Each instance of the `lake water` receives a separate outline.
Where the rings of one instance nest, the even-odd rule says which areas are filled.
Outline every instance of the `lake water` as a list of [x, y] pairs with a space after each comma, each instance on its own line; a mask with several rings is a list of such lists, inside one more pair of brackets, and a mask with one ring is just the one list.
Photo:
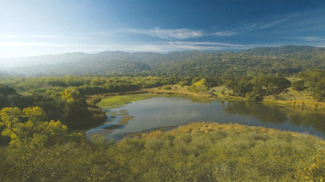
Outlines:
[[213, 100], [202, 102], [193, 101], [189, 98], [173, 97], [154, 97], [148, 99], [132, 102], [120, 108], [108, 110], [108, 117], [106, 121], [102, 126], [88, 130], [86, 133], [87, 138], [104, 136], [108, 139], [118, 140], [128, 135], [161, 128], [166, 129], [191, 122], [208, 121], [222, 123], [235, 123], [252, 126], [259, 126], [303, 133], [314, 135], [325, 139], [325, 113], [306, 111], [297, 111], [288, 109], [283, 107], [273, 106], [267, 106], [259, 103], [241, 102], [233, 102]]

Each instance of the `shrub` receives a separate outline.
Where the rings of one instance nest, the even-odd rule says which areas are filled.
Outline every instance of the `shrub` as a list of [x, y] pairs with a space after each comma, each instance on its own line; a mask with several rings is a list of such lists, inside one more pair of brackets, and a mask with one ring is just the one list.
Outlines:
[[306, 88], [305, 85], [305, 81], [303, 80], [298, 80], [300, 81], [296, 81], [292, 83], [292, 85], [293, 89], [297, 91], [301, 91], [305, 89]]
[[261, 97], [257, 94], [254, 92], [248, 92], [247, 94], [246, 92], [246, 97], [247, 101], [254, 101], [254, 102], [258, 101], [262, 101], [262, 97]]
[[164, 86], [163, 85], [162, 90], [172, 90], [172, 87], [168, 85]]

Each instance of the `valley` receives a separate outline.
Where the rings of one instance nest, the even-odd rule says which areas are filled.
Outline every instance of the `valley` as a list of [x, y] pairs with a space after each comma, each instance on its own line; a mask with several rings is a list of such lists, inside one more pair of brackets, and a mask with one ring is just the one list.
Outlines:
[[265, 176], [272, 181], [314, 179], [309, 170], [318, 171], [322, 175], [325, 171], [322, 167], [324, 163], [325, 113], [325, 76], [324, 65], [325, 49], [305, 46], [286, 46], [270, 48], [256, 48], [240, 52], [206, 52], [194, 51], [163, 54], [145, 53], [105, 52], [91, 55], [81, 53], [50, 56], [52, 61], [39, 63], [39, 59], [44, 59], [48, 56], [26, 59], [17, 67], [1, 67], [0, 90], [0, 124], [1, 130], [0, 145], [0, 156], [4, 159], [0, 165], [0, 179], [19, 181], [40, 181], [50, 178], [57, 181], [135, 181], [149, 181], [161, 179], [183, 181], [190, 179], [218, 181], [264, 180]]

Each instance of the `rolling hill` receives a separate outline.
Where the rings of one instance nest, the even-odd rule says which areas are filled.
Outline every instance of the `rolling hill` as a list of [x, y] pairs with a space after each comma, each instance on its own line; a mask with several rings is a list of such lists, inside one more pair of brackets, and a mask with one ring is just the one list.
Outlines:
[[325, 48], [312, 47], [308, 46], [284, 46], [282, 47], [263, 47], [250, 49], [235, 53], [233, 52], [204, 52], [198, 51], [176, 52], [166, 54], [142, 52], [138, 53], [131, 53], [116, 51], [106, 51], [95, 54], [75, 53], [69, 53], [58, 55], [49, 55], [21, 58], [2, 59], [0, 69], [3, 73], [20, 75], [21, 76], [41, 76], [48, 75], [52, 76], [69, 74], [82, 75], [136, 75], [140, 74], [163, 75], [168, 75], [175, 74], [185, 76], [193, 76], [201, 75], [216, 76], [226, 74], [232, 74], [245, 75], [249, 74], [253, 75], [261, 73], [266, 74], [294, 74], [307, 69], [316, 68], [325, 68]]

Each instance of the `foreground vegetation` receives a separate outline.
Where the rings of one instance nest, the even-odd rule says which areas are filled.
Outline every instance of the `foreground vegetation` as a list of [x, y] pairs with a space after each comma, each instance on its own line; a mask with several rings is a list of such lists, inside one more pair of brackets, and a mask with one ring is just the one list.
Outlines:
[[155, 131], [143, 134], [141, 138], [126, 138], [117, 143], [105, 142], [99, 137], [90, 144], [82, 140], [65, 136], [65, 141], [46, 147], [12, 147], [0, 148], [0, 181], [7, 181], [323, 181], [325, 174], [325, 145], [324, 141], [308, 135], [277, 131], [277, 130], [231, 124], [222, 125], [217, 123], [192, 123], [168, 132]]
[[[0, 181], [324, 181], [325, 171], [325, 144], [323, 140], [307, 135], [285, 132], [269, 129], [236, 125], [222, 125], [214, 123], [193, 123], [165, 133], [158, 131], [142, 134], [140, 138], [126, 138], [121, 141], [114, 143], [101, 136], [94, 136], [89, 143], [81, 131], [101, 124], [107, 115], [97, 106], [108, 106], [107, 109], [118, 107], [129, 102], [150, 97], [154, 95], [124, 95], [132, 93], [141, 93], [172, 94], [198, 97], [240, 100], [281, 104], [301, 109], [325, 109], [325, 80], [324, 61], [325, 49], [306, 47], [299, 48], [290, 46], [277, 49], [255, 49], [240, 53], [203, 53], [197, 51], [164, 55], [153, 54], [149, 57], [145, 54], [127, 54], [128, 61], [116, 62], [117, 69], [106, 65], [113, 62], [90, 62], [101, 66], [85, 66], [84, 62], [78, 62], [78, 66], [63, 66], [76, 69], [76, 74], [85, 73], [81, 68], [90, 70], [86, 73], [100, 75], [66, 75], [65, 69], [59, 69], [61, 76], [57, 77], [44, 76], [27, 78], [0, 77], [0, 145]], [[304, 123], [312, 122], [316, 126], [323, 126], [323, 121], [318, 117], [312, 118], [306, 114]], [[282, 114], [276, 113], [274, 117], [264, 119], [280, 122]], [[125, 125], [132, 117], [128, 116], [121, 120]], [[117, 52], [114, 56], [125, 58], [126, 54]], [[237, 112], [235, 105], [227, 112]], [[249, 115], [256, 111], [246, 110], [245, 114]], [[294, 114], [289, 120], [294, 122]], [[121, 73], [129, 76], [120, 76]], [[119, 96], [106, 98], [113, 95]]]

